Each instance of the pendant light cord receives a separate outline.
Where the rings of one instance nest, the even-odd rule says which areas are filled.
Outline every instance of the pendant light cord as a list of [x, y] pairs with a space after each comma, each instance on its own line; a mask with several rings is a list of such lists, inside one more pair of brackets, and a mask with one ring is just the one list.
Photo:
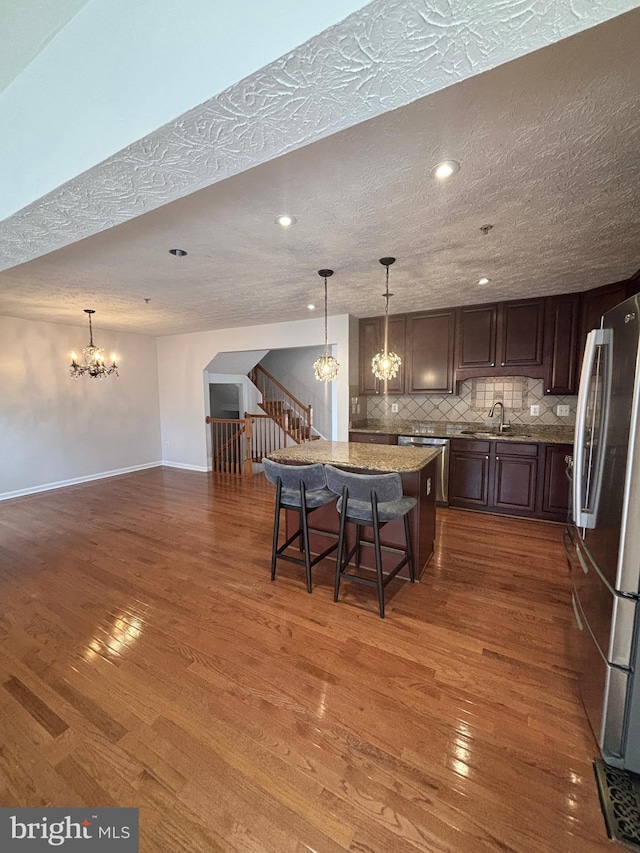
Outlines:
[[385, 297], [386, 301], [385, 310], [385, 317], [384, 340], [384, 350], [385, 356], [388, 352], [388, 306], [390, 297], [388, 284], [389, 278], [389, 266], [387, 263], [386, 268], [386, 284]]
[[325, 331], [325, 356], [328, 355], [328, 317], [327, 319], [328, 311], [327, 286], [327, 275], [324, 278], [324, 309]]

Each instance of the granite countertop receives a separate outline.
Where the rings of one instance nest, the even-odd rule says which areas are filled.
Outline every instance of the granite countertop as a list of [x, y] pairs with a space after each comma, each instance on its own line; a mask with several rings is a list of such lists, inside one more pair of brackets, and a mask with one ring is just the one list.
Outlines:
[[482, 423], [440, 422], [429, 422], [417, 421], [386, 423], [382, 421], [364, 421], [359, 424], [352, 425], [350, 432], [399, 435], [419, 435], [435, 437], [480, 440], [496, 439], [501, 441], [522, 442], [535, 442], [555, 444], [573, 444], [575, 429], [571, 426], [557, 425], [515, 424], [510, 431], [502, 433]]
[[437, 457], [442, 451], [438, 448], [399, 447], [391, 445], [370, 444], [318, 440], [270, 452], [269, 457], [273, 461], [299, 464], [324, 463], [367, 471], [408, 473], [417, 472]]

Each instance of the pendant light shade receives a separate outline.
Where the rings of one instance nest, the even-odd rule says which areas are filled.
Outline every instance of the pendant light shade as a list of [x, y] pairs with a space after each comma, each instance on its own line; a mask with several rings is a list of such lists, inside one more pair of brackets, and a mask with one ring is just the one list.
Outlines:
[[383, 349], [374, 356], [371, 363], [373, 373], [376, 379], [387, 381], [394, 378], [397, 374], [402, 363], [401, 358], [394, 352], [388, 350], [388, 312], [389, 298], [394, 294], [389, 292], [389, 266], [393, 264], [396, 259], [392, 257], [383, 257], [379, 262], [386, 267], [386, 289], [383, 295], [385, 299], [384, 342]]
[[313, 366], [315, 378], [320, 381], [331, 381], [337, 377], [338, 373], [339, 365], [336, 359], [328, 352], [328, 342], [327, 319], [328, 315], [327, 308], [327, 279], [334, 274], [332, 269], [322, 269], [317, 272], [324, 280], [324, 309], [325, 337], [324, 354], [314, 362]]

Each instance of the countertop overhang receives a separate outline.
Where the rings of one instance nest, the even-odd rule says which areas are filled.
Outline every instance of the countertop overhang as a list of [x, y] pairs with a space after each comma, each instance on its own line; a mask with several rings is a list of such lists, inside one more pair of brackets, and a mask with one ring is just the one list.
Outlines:
[[355, 442], [336, 442], [325, 440], [318, 440], [270, 452], [269, 458], [277, 462], [296, 464], [310, 464], [317, 463], [330, 464], [340, 467], [356, 469], [363, 471], [410, 473], [419, 471], [439, 456], [441, 452], [440, 448], [426, 447], [398, 447], [394, 445], [367, 444]]

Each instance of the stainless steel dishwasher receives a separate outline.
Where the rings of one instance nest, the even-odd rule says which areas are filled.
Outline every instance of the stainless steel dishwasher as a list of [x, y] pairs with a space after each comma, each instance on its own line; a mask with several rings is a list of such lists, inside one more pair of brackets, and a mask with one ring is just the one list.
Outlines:
[[448, 505], [449, 458], [450, 444], [450, 439], [430, 437], [423, 435], [402, 435], [398, 437], [398, 446], [439, 447], [442, 451], [440, 457], [436, 464], [436, 503], [442, 505]]

